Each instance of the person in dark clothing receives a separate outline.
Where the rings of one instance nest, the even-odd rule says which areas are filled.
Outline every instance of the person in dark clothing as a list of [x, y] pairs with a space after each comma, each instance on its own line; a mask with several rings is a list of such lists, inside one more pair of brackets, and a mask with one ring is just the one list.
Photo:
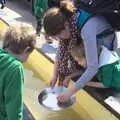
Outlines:
[[40, 35], [40, 34], [42, 27], [42, 19], [46, 10], [48, 9], [48, 0], [36, 0], [35, 4], [34, 5], [34, 14], [36, 18], [37, 22], [36, 33], [39, 37]]
[[1, 5], [1, 9], [3, 9], [4, 8], [7, 1], [8, 0], [0, 0]]
[[59, 7], [60, 0], [48, 0], [48, 4], [49, 8], [55, 7]]

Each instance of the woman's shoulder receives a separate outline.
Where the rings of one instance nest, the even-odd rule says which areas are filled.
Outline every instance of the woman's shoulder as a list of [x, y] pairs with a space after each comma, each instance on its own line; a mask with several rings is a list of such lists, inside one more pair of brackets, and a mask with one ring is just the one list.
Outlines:
[[87, 30], [89, 28], [90, 30], [90, 27], [93, 31], [95, 29], [97, 32], [97, 29], [105, 29], [111, 27], [111, 26], [108, 22], [104, 17], [100, 15], [95, 15], [97, 16], [94, 16], [90, 18], [89, 19], [84, 25], [82, 29], [83, 30]]

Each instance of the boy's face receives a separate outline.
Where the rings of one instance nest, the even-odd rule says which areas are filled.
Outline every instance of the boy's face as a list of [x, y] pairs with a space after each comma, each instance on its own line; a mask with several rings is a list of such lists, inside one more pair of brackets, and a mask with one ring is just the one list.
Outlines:
[[80, 66], [87, 67], [87, 64], [85, 59], [81, 59], [77, 57], [73, 58], [76, 60], [74, 61], [77, 61]]
[[75, 61], [80, 65], [81, 65], [81, 61], [78, 57], [74, 57]]

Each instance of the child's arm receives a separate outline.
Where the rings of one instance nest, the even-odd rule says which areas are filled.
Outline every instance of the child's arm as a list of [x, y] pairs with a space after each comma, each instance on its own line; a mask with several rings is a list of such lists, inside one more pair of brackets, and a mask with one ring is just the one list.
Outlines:
[[73, 79], [71, 78], [76, 77], [82, 74], [81, 71], [77, 71], [74, 73], [69, 74], [66, 78], [68, 78]]
[[54, 64], [54, 66], [52, 78], [49, 83], [49, 86], [54, 87], [57, 81], [58, 77], [58, 69], [57, 71], [58, 67], [58, 60], [56, 60]]
[[68, 87], [70, 80], [74, 77], [76, 77], [82, 74], [81, 73], [80, 71], [76, 71], [75, 73], [69, 74], [70, 75], [66, 76], [64, 82], [63, 80], [63, 85], [64, 87]]
[[93, 82], [91, 81], [87, 83], [87, 86], [99, 88], [108, 88], [106, 87], [101, 83], [99, 82]]

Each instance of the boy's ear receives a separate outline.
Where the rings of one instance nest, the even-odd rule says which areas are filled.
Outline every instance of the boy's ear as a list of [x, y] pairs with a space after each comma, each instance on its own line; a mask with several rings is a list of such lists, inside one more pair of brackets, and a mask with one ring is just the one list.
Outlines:
[[24, 53], [32, 52], [32, 51], [31, 47], [27, 47], [24, 51]]

